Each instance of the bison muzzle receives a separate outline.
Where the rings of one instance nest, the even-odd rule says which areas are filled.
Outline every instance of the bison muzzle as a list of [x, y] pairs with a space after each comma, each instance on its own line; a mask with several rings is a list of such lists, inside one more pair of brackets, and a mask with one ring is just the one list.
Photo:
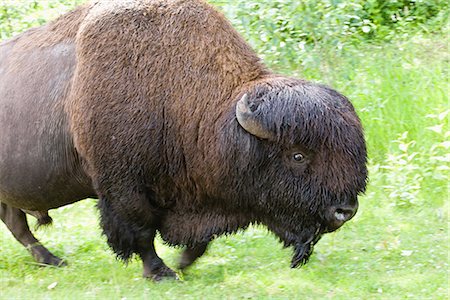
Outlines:
[[325, 233], [334, 231], [355, 215], [358, 205], [357, 197], [365, 190], [367, 174], [365, 140], [360, 122], [351, 103], [341, 94], [325, 86], [275, 74], [265, 67], [255, 53], [219, 12], [200, 0], [134, 0], [124, 1], [100, 0], [80, 7], [41, 27], [29, 30], [0, 45], [0, 217], [18, 241], [28, 248], [37, 261], [51, 265], [62, 265], [63, 261], [49, 252], [30, 232], [25, 213], [38, 217], [39, 224], [52, 222], [47, 211], [89, 197], [97, 197], [103, 232], [116, 255], [125, 261], [136, 254], [142, 258], [145, 276], [156, 280], [177, 275], [155, 254], [153, 242], [157, 232], [167, 244], [185, 247], [179, 267], [186, 268], [205, 252], [207, 245], [218, 235], [235, 232], [252, 224], [262, 224], [277, 235], [284, 244], [294, 248], [292, 268], [306, 263], [320, 237]]

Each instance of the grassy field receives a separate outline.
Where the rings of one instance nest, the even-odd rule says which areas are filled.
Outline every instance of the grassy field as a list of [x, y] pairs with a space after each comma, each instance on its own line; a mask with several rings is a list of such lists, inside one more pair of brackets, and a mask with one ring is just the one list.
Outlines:
[[[407, 39], [386, 43], [362, 44], [337, 52], [334, 48], [324, 46], [307, 54], [312, 59], [299, 66], [271, 65], [281, 72], [329, 84], [348, 96], [355, 105], [365, 127], [370, 157], [370, 181], [367, 192], [360, 200], [359, 213], [338, 232], [326, 235], [317, 245], [309, 263], [300, 269], [289, 269], [291, 250], [282, 248], [275, 238], [262, 227], [253, 227], [242, 233], [217, 239], [206, 254], [176, 282], [168, 281], [156, 284], [141, 278], [141, 263], [136, 260], [126, 266], [115, 260], [100, 232], [94, 200], [88, 200], [53, 211], [54, 226], [36, 231], [38, 238], [57, 255], [67, 260], [69, 265], [63, 268], [38, 267], [25, 249], [15, 241], [4, 225], [0, 224], [0, 299], [78, 299], [87, 298], [110, 299], [340, 299], [449, 299], [449, 241], [448, 237], [449, 219], [448, 182], [449, 176], [448, 79], [449, 55], [447, 31], [442, 34], [416, 34]], [[158, 241], [157, 250], [169, 266], [176, 267], [180, 250], [167, 247]]]

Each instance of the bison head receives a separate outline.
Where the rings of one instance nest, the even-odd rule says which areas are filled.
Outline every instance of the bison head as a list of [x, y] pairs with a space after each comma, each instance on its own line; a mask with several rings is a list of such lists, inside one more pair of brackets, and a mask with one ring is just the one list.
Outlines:
[[233, 195], [241, 206], [254, 215], [255, 221], [264, 224], [280, 238], [286, 246], [294, 246], [295, 252], [291, 266], [295, 267], [306, 263], [315, 243], [319, 240], [322, 234], [334, 231], [355, 215], [358, 207], [357, 196], [365, 190], [367, 176], [366, 161], [366, 148], [361, 124], [351, 103], [343, 96], [330, 88], [295, 79], [285, 78], [270, 78], [248, 86], [239, 93], [234, 118], [230, 119], [228, 124], [232, 131], [225, 137], [227, 145], [233, 147], [226, 147], [229, 164], [224, 166], [228, 173], [239, 175], [230, 181], [236, 193]]

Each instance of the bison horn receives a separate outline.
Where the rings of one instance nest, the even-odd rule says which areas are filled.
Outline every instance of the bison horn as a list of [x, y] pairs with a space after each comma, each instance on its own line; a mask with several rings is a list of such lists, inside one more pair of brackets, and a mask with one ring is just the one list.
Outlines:
[[255, 118], [254, 114], [249, 107], [248, 96], [247, 94], [244, 94], [238, 102], [236, 106], [236, 116], [239, 123], [246, 131], [253, 135], [262, 139], [270, 139], [274, 136], [271, 132], [263, 128], [262, 124]]

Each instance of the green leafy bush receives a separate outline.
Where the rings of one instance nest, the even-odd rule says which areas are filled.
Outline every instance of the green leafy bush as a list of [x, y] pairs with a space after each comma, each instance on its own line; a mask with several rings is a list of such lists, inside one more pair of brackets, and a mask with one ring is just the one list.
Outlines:
[[306, 0], [300, 1], [290, 0], [229, 1], [212, 0], [209, 1], [220, 6], [233, 23], [246, 37], [263, 58], [270, 60], [274, 65], [281, 64], [298, 64], [302, 62], [302, 52], [308, 52], [315, 47], [334, 47], [335, 51], [340, 51], [348, 45], [371, 40], [387, 40], [403, 38], [418, 30], [433, 31], [440, 31], [448, 19], [448, 2], [439, 0], [426, 1], [420, 0], [359, 0], [355, 1], [337, 0]]
[[2, 0], [0, 3], [0, 40], [6, 39], [19, 33], [31, 27], [42, 25], [50, 20], [71, 9], [75, 6], [86, 1], [80, 0], [48, 0], [44, 1], [40, 0], [26, 0], [22, 1], [12, 0]]

